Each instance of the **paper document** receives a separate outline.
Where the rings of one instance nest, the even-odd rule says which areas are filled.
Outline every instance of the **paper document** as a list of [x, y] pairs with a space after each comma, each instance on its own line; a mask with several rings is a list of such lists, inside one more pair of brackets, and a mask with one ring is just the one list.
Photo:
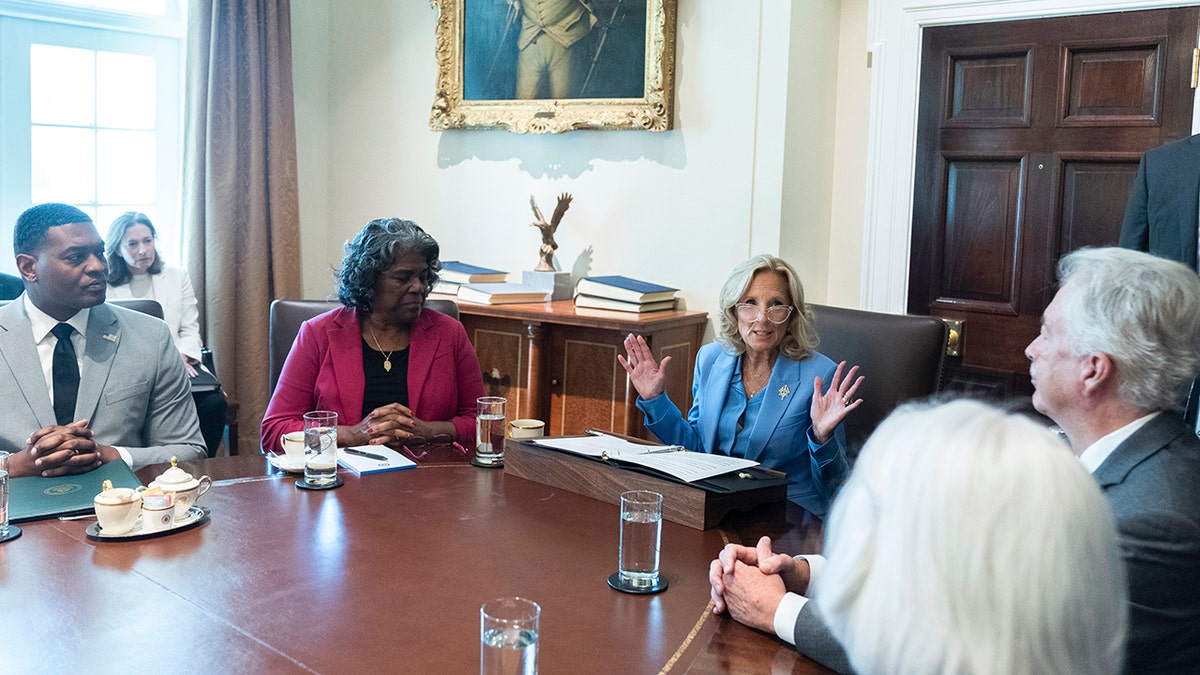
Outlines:
[[635, 444], [622, 439], [609, 436], [585, 436], [581, 437], [547, 438], [534, 440], [534, 444], [599, 459], [612, 460], [650, 468], [687, 482], [691, 482], [758, 465], [756, 461], [733, 457], [688, 451], [679, 446]]
[[338, 463], [358, 476], [365, 474], [399, 470], [415, 467], [416, 463], [398, 452], [382, 445], [365, 445], [349, 448], [338, 448]]

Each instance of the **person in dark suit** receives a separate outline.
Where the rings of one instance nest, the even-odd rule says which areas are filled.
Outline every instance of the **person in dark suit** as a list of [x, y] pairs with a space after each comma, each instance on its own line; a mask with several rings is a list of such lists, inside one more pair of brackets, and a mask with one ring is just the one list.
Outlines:
[[[1116, 248], [1078, 250], [1059, 262], [1060, 289], [1044, 314], [1041, 334], [1025, 349], [1034, 386], [1033, 406], [1061, 427], [1076, 455], [1100, 485], [1115, 516], [1129, 581], [1130, 631], [1124, 672], [1135, 673], [1200, 672], [1200, 477], [1200, 443], [1176, 412], [1200, 364], [1200, 278], [1184, 265], [1142, 252]], [[819, 578], [824, 561], [820, 556], [775, 556], [767, 540], [757, 548], [728, 547], [710, 572], [716, 611], [724, 611], [731, 595], [744, 594], [738, 605], [758, 608], [759, 614], [735, 618], [751, 625], [761, 625], [764, 611], [782, 639], [792, 639], [800, 651], [842, 673], [850, 668], [843, 650], [823, 620], [820, 605], [802, 598], [811, 580]], [[789, 592], [782, 600], [765, 592], [767, 576], [779, 576]], [[740, 561], [744, 584], [725, 576]], [[766, 558], [775, 562], [764, 572], [755, 565]]]
[[9, 300], [16, 299], [24, 290], [24, 286], [22, 280], [18, 277], [2, 273], [0, 273], [0, 300]]
[[1148, 252], [1186, 265], [1196, 271], [1198, 262], [1198, 240], [1200, 236], [1200, 134], [1148, 150], [1142, 156], [1121, 228], [1119, 243], [1121, 247]]
[[41, 204], [22, 212], [14, 229], [14, 247], [25, 290], [23, 299], [0, 308], [0, 398], [7, 408], [0, 418], [0, 450], [12, 453], [9, 462], [11, 476], [76, 474], [89, 471], [108, 461], [123, 460], [135, 468], [171, 459], [203, 459], [206, 454], [183, 365], [164, 322], [134, 311], [105, 304], [107, 270], [103, 242], [88, 215], [67, 204]]

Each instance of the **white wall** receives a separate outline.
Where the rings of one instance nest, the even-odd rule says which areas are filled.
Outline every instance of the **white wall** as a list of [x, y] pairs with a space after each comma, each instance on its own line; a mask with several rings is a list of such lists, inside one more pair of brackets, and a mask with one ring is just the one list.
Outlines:
[[[862, 227], [861, 196], [834, 183], [862, 184], [860, 163], [835, 147], [839, 140], [866, 134], [860, 116], [839, 114], [843, 104], [866, 109], [864, 74], [839, 83], [846, 70], [865, 66], [865, 0], [745, 0], [734, 13], [727, 3], [680, 0], [678, 13], [675, 130], [663, 133], [632, 131], [577, 131], [559, 135], [521, 135], [499, 130], [433, 132], [427, 127], [436, 70], [433, 56], [436, 13], [426, 2], [385, 0], [294, 0], [292, 4], [296, 93], [304, 294], [320, 298], [333, 291], [328, 269], [340, 259], [342, 243], [372, 217], [397, 216], [414, 219], [440, 240], [444, 257], [517, 271], [534, 267], [540, 242], [527, 201], [532, 193], [547, 212], [561, 191], [576, 197], [557, 234], [560, 268], [571, 270], [582, 256], [592, 261], [586, 273], [628, 275], [681, 288], [689, 308], [713, 312], [719, 287], [734, 264], [756, 252], [782, 253], [796, 264], [810, 289], [809, 300], [855, 305], [857, 285], [842, 286], [861, 269], [862, 250], [829, 250], [858, 244], [851, 229]], [[854, 55], [851, 66], [839, 66], [840, 49]], [[835, 204], [835, 195], [859, 200], [857, 204]], [[831, 236], [830, 221], [834, 215], [844, 221]], [[862, 154], [862, 141], [850, 141], [851, 152]]]

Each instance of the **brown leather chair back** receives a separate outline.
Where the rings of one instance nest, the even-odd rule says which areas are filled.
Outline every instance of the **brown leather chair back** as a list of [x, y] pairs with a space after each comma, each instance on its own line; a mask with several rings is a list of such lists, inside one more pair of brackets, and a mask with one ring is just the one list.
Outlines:
[[[340, 306], [339, 301], [313, 300], [274, 300], [270, 307], [269, 330], [269, 366], [270, 370], [269, 391], [273, 394], [284, 363], [302, 323], [320, 314]], [[457, 303], [447, 299], [427, 299], [426, 307], [440, 312], [458, 320], [459, 314]]]
[[939, 318], [928, 316], [897, 315], [811, 304], [820, 338], [819, 351], [835, 361], [847, 360], [848, 366], [858, 365], [865, 380], [857, 394], [864, 402], [844, 421], [850, 453], [853, 457], [876, 426], [900, 403], [929, 396], [940, 390], [948, 329]]

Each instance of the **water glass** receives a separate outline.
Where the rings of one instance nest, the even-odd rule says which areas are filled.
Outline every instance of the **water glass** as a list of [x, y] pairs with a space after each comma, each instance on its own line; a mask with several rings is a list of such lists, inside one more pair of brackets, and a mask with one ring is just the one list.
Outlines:
[[480, 675], [536, 675], [540, 613], [540, 606], [535, 602], [519, 597], [503, 597], [484, 603], [480, 609], [481, 632], [480, 661]]
[[659, 583], [659, 574], [663, 496], [657, 492], [638, 490], [625, 492], [620, 495], [620, 515], [619, 583], [624, 587], [633, 590], [654, 588]]
[[499, 466], [503, 464], [504, 454], [504, 444], [506, 424], [506, 401], [504, 397], [485, 396], [477, 399], [477, 430], [475, 463], [486, 466]]
[[319, 410], [303, 414], [305, 455], [304, 479], [310, 486], [323, 486], [333, 484], [336, 480], [337, 456], [337, 432], [338, 416], [336, 412]]
[[0, 538], [6, 537], [9, 532], [8, 499], [9, 459], [11, 453], [0, 451]]

